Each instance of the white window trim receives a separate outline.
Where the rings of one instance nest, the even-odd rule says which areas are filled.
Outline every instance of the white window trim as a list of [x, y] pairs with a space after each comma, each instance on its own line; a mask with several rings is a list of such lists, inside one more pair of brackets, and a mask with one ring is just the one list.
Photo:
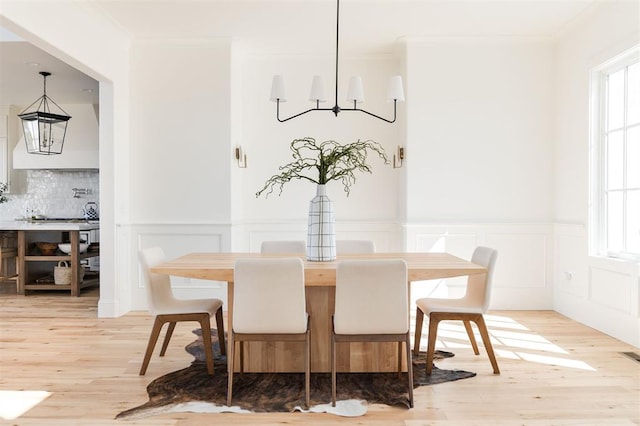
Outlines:
[[604, 192], [603, 185], [605, 181], [603, 162], [603, 158], [605, 158], [604, 145], [601, 140], [601, 136], [604, 125], [605, 114], [604, 113], [606, 96], [603, 95], [606, 76], [640, 60], [640, 44], [593, 68], [590, 73], [589, 108], [589, 207], [588, 219], [589, 255], [600, 257], [618, 258], [635, 261], [640, 261], [640, 257], [608, 252], [604, 241], [606, 237], [605, 224], [607, 219], [603, 218]]

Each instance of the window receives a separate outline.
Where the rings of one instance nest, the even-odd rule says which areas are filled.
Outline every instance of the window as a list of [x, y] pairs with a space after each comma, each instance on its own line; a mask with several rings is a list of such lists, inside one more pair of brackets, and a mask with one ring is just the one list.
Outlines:
[[591, 241], [593, 254], [640, 260], [640, 48], [636, 47], [630, 51], [607, 62], [592, 72], [592, 105], [591, 124], [592, 128], [591, 163], [591, 194], [592, 198]]

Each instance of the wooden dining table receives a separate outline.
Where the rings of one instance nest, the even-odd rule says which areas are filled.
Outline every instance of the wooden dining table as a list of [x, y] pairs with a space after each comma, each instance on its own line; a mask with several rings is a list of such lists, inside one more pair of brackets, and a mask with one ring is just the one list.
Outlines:
[[[313, 372], [329, 372], [331, 363], [330, 354], [331, 318], [334, 309], [336, 268], [339, 261], [347, 259], [404, 259], [408, 267], [408, 281], [413, 282], [486, 273], [486, 268], [447, 253], [375, 253], [340, 255], [335, 261], [323, 262], [308, 261], [304, 257], [306, 302], [311, 324], [311, 368]], [[192, 253], [164, 262], [151, 268], [152, 272], [174, 276], [227, 282], [228, 301], [226, 306], [227, 314], [227, 330], [233, 325], [233, 296], [234, 266], [237, 259], [248, 258], [300, 257], [300, 254], [223, 253]], [[397, 344], [386, 342], [352, 342], [338, 344], [337, 370], [343, 372], [380, 372], [397, 370]], [[304, 372], [304, 347], [294, 342], [249, 342], [245, 347], [245, 371], [256, 372]]]

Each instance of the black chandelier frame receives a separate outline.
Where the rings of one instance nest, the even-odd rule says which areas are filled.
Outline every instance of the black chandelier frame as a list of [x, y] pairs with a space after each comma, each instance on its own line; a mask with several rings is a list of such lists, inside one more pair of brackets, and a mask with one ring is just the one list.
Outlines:
[[340, 0], [336, 0], [337, 5], [336, 10], [336, 38], [335, 71], [335, 99], [334, 106], [330, 108], [320, 108], [320, 100], [316, 100], [316, 107], [298, 113], [286, 118], [280, 118], [280, 98], [276, 98], [276, 117], [279, 122], [285, 122], [313, 111], [331, 111], [337, 117], [340, 112], [347, 111], [358, 111], [389, 123], [395, 123], [397, 116], [397, 99], [393, 99], [393, 119], [388, 119], [357, 107], [357, 101], [353, 100], [353, 108], [343, 108], [338, 105], [338, 85], [339, 63], [339, 29], [340, 7]]

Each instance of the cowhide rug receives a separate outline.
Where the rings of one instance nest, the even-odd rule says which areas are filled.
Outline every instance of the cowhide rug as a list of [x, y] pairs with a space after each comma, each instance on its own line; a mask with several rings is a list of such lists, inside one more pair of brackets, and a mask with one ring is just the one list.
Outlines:
[[[212, 330], [215, 374], [211, 377], [207, 374], [200, 328], [193, 331], [200, 338], [184, 348], [196, 358], [189, 367], [168, 374], [152, 381], [147, 387], [149, 401], [142, 405], [119, 413], [115, 419], [131, 420], [169, 412], [281, 412], [304, 411], [304, 373], [248, 373], [234, 375], [233, 407], [226, 407], [227, 379], [226, 358], [221, 356], [215, 330]], [[331, 407], [331, 373], [311, 373], [311, 412], [326, 412], [346, 416], [356, 416], [365, 414], [367, 404], [382, 404], [408, 407], [408, 398], [405, 374], [399, 381], [397, 373], [339, 373], [337, 377], [337, 407]], [[473, 377], [475, 373], [459, 370], [445, 370], [434, 367], [430, 377], [425, 374], [426, 354], [422, 352], [413, 358], [414, 388]], [[436, 351], [436, 359], [454, 357], [452, 352]]]

